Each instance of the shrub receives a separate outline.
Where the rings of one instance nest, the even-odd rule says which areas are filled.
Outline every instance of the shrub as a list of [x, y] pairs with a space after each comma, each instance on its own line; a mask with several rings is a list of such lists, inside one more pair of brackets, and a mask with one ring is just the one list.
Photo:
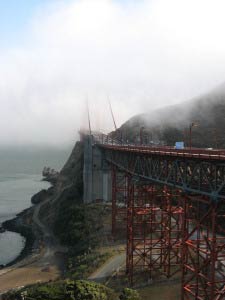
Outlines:
[[77, 281], [65, 281], [46, 284], [35, 285], [31, 287], [22, 289], [22, 290], [15, 292], [10, 292], [2, 296], [2, 300], [115, 300], [116, 298], [115, 293], [111, 289], [106, 287], [103, 285], [92, 282], [81, 280]]
[[67, 284], [66, 289], [66, 294], [69, 298], [67, 299], [76, 300], [114, 300], [115, 296], [112, 290], [108, 288], [103, 285], [95, 283], [96, 282], [91, 282], [83, 280], [79, 280], [77, 281], [72, 281]]
[[138, 292], [135, 290], [127, 288], [124, 288], [123, 292], [122, 293], [119, 298], [121, 299], [119, 300], [139, 300], [141, 299]]

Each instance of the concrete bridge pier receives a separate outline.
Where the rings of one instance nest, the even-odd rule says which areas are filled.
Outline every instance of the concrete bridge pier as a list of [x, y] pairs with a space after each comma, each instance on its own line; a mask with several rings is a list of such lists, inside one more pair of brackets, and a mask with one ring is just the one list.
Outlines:
[[107, 202], [111, 201], [112, 197], [111, 188], [112, 184], [111, 173], [111, 169], [108, 163], [104, 159], [103, 154], [99, 147], [94, 144], [94, 140], [93, 135], [87, 134], [82, 134], [82, 140], [84, 144], [84, 157], [83, 178], [84, 188], [83, 203], [100, 202]]

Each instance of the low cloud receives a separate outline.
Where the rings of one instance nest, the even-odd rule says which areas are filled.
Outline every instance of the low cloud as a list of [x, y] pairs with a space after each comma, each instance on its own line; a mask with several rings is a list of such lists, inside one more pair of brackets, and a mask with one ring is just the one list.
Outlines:
[[150, 111], [156, 108], [183, 101], [205, 92], [225, 80], [225, 43], [223, 38], [225, 2], [221, 0], [188, 0], [161, 0], [131, 1], [125, 2], [117, 0], [76, 0], [68, 3], [61, 2], [50, 6], [44, 6], [36, 12], [23, 35], [20, 45], [10, 49], [0, 49], [0, 99], [1, 103], [0, 118], [0, 126], [1, 144], [36, 144], [61, 145], [68, 144], [78, 138], [77, 132], [80, 127], [87, 126], [86, 103], [87, 97], [90, 104], [91, 120], [93, 128], [107, 131], [113, 129], [113, 123], [111, 118], [107, 99], [110, 98], [118, 126], [128, 118], [138, 113]]

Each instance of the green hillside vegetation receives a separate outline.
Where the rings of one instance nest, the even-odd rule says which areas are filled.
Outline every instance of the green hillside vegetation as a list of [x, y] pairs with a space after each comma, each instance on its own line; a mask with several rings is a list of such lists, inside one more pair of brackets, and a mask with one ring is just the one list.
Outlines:
[[75, 281], [64, 281], [52, 283], [45, 284], [41, 284], [26, 288], [16, 291], [10, 292], [4, 295], [2, 299], [5, 300], [140, 300], [140, 297], [137, 291], [130, 289], [126, 289], [119, 295], [113, 290], [101, 284], [93, 282], [81, 280]]
[[67, 205], [67, 201], [62, 203], [60, 211], [55, 223], [55, 231], [56, 235], [60, 238], [61, 243], [68, 246], [77, 248], [77, 252], [81, 252], [88, 249], [93, 247], [97, 244], [98, 240], [98, 232], [101, 228], [101, 221], [96, 223], [92, 217], [92, 214], [98, 213], [101, 218], [102, 211], [102, 207], [97, 207], [91, 204], [90, 206], [81, 204], [79, 205], [74, 204], [72, 205]]
[[9, 293], [3, 297], [3, 300], [29, 300], [63, 300], [111, 300], [115, 299], [115, 293], [110, 289], [102, 285], [93, 282], [83, 281], [63, 281], [59, 282], [39, 285], [28, 288], [22, 289], [21, 291]]
[[97, 247], [104, 243], [104, 223], [103, 225], [104, 218], [109, 216], [109, 211], [107, 206], [92, 204], [87, 205], [83, 204], [71, 204], [70, 200], [62, 202], [60, 212], [56, 219], [54, 230], [56, 234], [60, 239], [61, 243], [68, 246], [67, 265], [67, 276], [73, 279], [84, 279], [107, 260], [112, 256], [113, 252], [100, 252]]

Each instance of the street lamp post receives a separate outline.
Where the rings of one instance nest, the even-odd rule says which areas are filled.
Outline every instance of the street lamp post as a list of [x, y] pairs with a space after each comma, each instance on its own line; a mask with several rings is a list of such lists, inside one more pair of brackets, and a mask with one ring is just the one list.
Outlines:
[[189, 133], [189, 147], [190, 151], [192, 147], [192, 129], [193, 127], [197, 127], [198, 126], [197, 122], [192, 122], [191, 124], [190, 122]]
[[216, 128], [213, 128], [213, 132], [215, 144], [215, 147], [218, 149], [219, 148], [218, 143], [218, 133]]
[[149, 135], [150, 135], [150, 143], [149, 143], [152, 147], [153, 137], [152, 130]]
[[120, 141], [121, 145], [123, 141], [122, 138], [122, 131], [119, 129], [117, 129], [117, 137], [119, 143]]
[[140, 145], [143, 145], [143, 133], [144, 127], [143, 125], [140, 129]]
[[184, 139], [184, 143], [185, 147], [188, 147], [188, 130], [186, 129], [184, 129], [183, 133]]

